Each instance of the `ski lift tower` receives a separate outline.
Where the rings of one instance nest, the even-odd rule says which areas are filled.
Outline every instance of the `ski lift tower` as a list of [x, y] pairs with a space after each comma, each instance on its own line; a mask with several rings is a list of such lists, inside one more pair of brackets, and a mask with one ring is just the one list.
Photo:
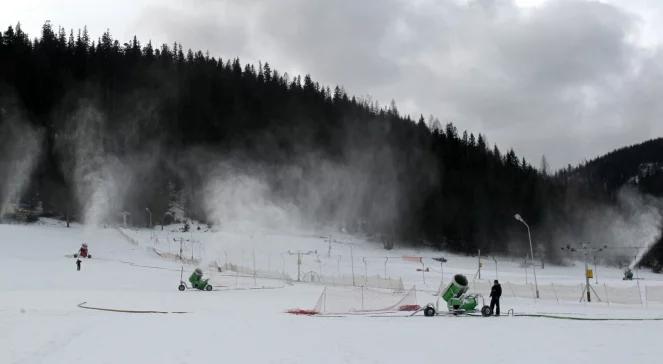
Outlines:
[[290, 255], [297, 255], [297, 261], [298, 269], [297, 278], [297, 282], [301, 282], [301, 272], [302, 256], [306, 255], [310, 255], [317, 254], [317, 250], [315, 251], [306, 251], [299, 250], [295, 251], [288, 251], [287, 253]]

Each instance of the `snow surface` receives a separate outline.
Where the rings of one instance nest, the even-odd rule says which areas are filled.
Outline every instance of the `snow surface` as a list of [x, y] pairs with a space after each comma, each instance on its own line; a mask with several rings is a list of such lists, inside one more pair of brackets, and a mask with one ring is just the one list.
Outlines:
[[[426, 259], [425, 264], [431, 271], [423, 278], [417, 264], [396, 258], [403, 255], [433, 257], [442, 255], [435, 251], [399, 249], [386, 252], [377, 244], [339, 233], [329, 255], [324, 234], [258, 232], [251, 233], [197, 230], [184, 234], [174, 231], [177, 227], [122, 231], [132, 239], [128, 239], [115, 228], [92, 228], [78, 225], [68, 228], [53, 219], [30, 225], [0, 225], [0, 363], [437, 363], [441, 362], [550, 363], [656, 363], [663, 357], [663, 346], [658, 345], [663, 321], [580, 321], [525, 317], [377, 317], [367, 316], [321, 317], [296, 316], [284, 313], [288, 308], [312, 308], [323, 289], [321, 285], [257, 279], [252, 285], [269, 289], [233, 289], [238, 278], [215, 277], [219, 290], [211, 292], [190, 291], [178, 292], [181, 262], [156, 255], [153, 248], [172, 249], [173, 239], [184, 238], [194, 242], [192, 255], [202, 258], [201, 265], [228, 260], [240, 265], [256, 267], [297, 277], [296, 257], [286, 251], [317, 250], [317, 254], [303, 257], [303, 271], [320, 271], [324, 274], [350, 274], [352, 269], [349, 258], [351, 246], [356, 276], [384, 274], [384, 257], [389, 255], [387, 275], [402, 278], [405, 286], [417, 285], [419, 305], [432, 301], [440, 279], [439, 266]], [[578, 317], [635, 318], [663, 317], [662, 305], [606, 305], [504, 297], [501, 310], [513, 308], [516, 313], [551, 313]], [[581, 284], [583, 267], [578, 264], [570, 267], [547, 266], [537, 271], [539, 284]], [[446, 254], [445, 276], [460, 272], [472, 277], [476, 270], [477, 258]], [[524, 283], [524, 271], [514, 259], [498, 258], [499, 280]], [[186, 311], [182, 314], [135, 314], [88, 310], [76, 306], [85, 301], [90, 306], [134, 310]], [[598, 266], [599, 282], [615, 286], [635, 284], [622, 281], [620, 269]], [[83, 241], [88, 242], [93, 259], [83, 260], [81, 273], [76, 271], [74, 259], [64, 255], [74, 253]], [[484, 259], [483, 278], [495, 278], [493, 259]], [[660, 276], [639, 271], [647, 285], [663, 285]], [[185, 275], [195, 266], [185, 265]]]

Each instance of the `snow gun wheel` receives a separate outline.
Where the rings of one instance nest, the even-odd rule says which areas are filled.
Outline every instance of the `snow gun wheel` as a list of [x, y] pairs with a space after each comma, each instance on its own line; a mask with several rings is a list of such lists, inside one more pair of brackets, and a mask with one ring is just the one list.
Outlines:
[[429, 306], [425, 308], [423, 312], [424, 312], [424, 316], [429, 317], [435, 316], [435, 309], [433, 307]]
[[213, 288], [212, 285], [206, 285], [205, 287], [205, 291], [212, 291]]
[[481, 312], [482, 316], [486, 317], [491, 316], [491, 311], [489, 306], [488, 305], [485, 305], [481, 308]]
[[186, 288], [187, 287], [183, 284], [181, 284], [178, 286], [178, 290], [180, 291], [184, 291]]

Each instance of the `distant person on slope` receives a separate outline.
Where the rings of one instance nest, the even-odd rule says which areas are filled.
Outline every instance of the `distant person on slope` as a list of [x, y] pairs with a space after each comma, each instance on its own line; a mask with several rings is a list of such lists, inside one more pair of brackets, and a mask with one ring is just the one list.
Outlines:
[[208, 279], [202, 279], [203, 275], [203, 273], [201, 269], [200, 268], [196, 268], [189, 278], [189, 280], [192, 285], [192, 287], [202, 290], [204, 290], [208, 284]]
[[501, 285], [499, 284], [498, 280], [494, 280], [494, 284], [491, 289], [490, 298], [491, 296], [490, 308], [490, 312], [493, 316], [494, 308], [496, 308], [495, 314], [496, 316], [500, 316], [500, 305], [499, 301], [502, 293]]

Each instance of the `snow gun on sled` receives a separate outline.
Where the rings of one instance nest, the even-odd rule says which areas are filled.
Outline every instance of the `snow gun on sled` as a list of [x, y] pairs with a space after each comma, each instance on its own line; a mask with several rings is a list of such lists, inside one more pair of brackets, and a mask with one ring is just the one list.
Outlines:
[[208, 283], [209, 279], [202, 279], [203, 273], [200, 268], [196, 268], [192, 274], [189, 278], [190, 286], [183, 280], [183, 266], [181, 269], [180, 283], [178, 287], [178, 291], [184, 291], [187, 289], [195, 289], [207, 291], [213, 291], [213, 286]]
[[[483, 297], [479, 294], [468, 294], [468, 280], [463, 274], [456, 274], [451, 282], [445, 289], [441, 291], [435, 303], [430, 303], [425, 306], [423, 310], [425, 316], [434, 316], [439, 314], [439, 302], [441, 297], [446, 302], [449, 313], [456, 315], [476, 312], [479, 297], [483, 302]], [[481, 309], [482, 316], [490, 316], [490, 307], [484, 304]]]
[[83, 243], [78, 251], [79, 252], [74, 253], [73, 256], [75, 258], [92, 258], [92, 256], [93, 255], [89, 254], [88, 247], [87, 243]]

